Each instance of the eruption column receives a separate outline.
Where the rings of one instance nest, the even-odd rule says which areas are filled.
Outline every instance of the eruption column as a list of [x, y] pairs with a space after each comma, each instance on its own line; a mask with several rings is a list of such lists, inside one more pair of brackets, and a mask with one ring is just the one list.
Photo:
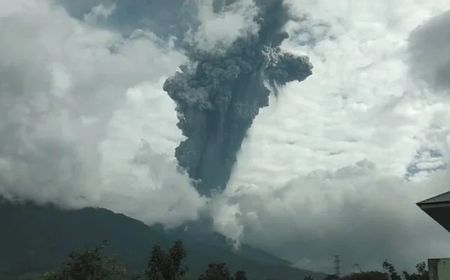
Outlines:
[[260, 108], [268, 106], [270, 91], [266, 84], [276, 93], [278, 87], [295, 80], [302, 81], [310, 75], [312, 67], [307, 57], [302, 57], [280, 51], [280, 45], [289, 35], [281, 30], [288, 19], [286, 8], [280, 0], [260, 0], [256, 2], [259, 12], [255, 19], [259, 26], [259, 32], [237, 39], [224, 51], [206, 51], [192, 46], [187, 48], [188, 63], [179, 67], [182, 70], [165, 81], [164, 89], [175, 102], [179, 120], [178, 125], [186, 139], [176, 148], [175, 154], [180, 166], [186, 170], [191, 178], [197, 180], [196, 186], [200, 193], [209, 195], [213, 189], [221, 189], [225, 187], [230, 177], [237, 153]]

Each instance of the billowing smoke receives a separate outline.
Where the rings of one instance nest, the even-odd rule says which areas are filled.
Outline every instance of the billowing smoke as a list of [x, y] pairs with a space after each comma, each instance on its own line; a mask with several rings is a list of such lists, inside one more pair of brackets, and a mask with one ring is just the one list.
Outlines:
[[[12, 200], [32, 200], [38, 203], [53, 203], [63, 207], [77, 208], [87, 206], [105, 207], [151, 224], [157, 222], [170, 226], [176, 226], [188, 220], [196, 219], [198, 208], [202, 207], [203, 200], [191, 185], [188, 176], [177, 171], [177, 164], [172, 154], [181, 137], [177, 128], [173, 104], [162, 89], [163, 80], [184, 60], [184, 56], [172, 47], [170, 42], [162, 40], [149, 31], [136, 32], [130, 36], [120, 33], [112, 28], [104, 29], [93, 24], [98, 19], [108, 18], [109, 9], [94, 6], [87, 15], [78, 20], [73, 18], [53, 0], [20, 0], [14, 1], [0, 0], [0, 106], [0, 196]], [[153, 63], [160, 67], [148, 67]]]
[[[307, 57], [296, 56], [282, 51], [279, 46], [288, 36], [282, 29], [288, 19], [287, 11], [281, 0], [274, 1], [256, 1], [257, 12], [253, 20], [260, 29], [256, 32], [246, 32], [244, 36], [240, 36], [227, 47], [217, 50], [206, 49], [195, 44], [190, 44], [187, 51], [188, 63], [179, 67], [181, 71], [165, 81], [164, 89], [175, 102], [179, 120], [178, 125], [186, 139], [176, 148], [176, 156], [180, 166], [186, 169], [191, 178], [198, 180], [197, 187], [202, 194], [209, 194], [212, 189], [225, 187], [228, 181], [240, 147], [260, 108], [268, 106], [270, 91], [265, 82], [276, 92], [276, 88], [294, 80], [302, 81], [310, 75], [312, 67]], [[226, 12], [238, 2], [223, 4], [216, 0], [214, 8], [216, 13]]]

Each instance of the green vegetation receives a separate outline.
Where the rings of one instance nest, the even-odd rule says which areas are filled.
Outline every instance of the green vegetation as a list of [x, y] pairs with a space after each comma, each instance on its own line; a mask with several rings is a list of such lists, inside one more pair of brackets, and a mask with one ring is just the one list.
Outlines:
[[146, 273], [149, 280], [179, 280], [183, 279], [186, 273], [186, 269], [184, 266], [183, 262], [186, 256], [186, 252], [181, 241], [177, 241], [170, 249], [168, 253], [167, 253], [158, 245], [153, 248]]
[[[429, 280], [428, 274], [425, 263], [420, 263], [416, 265], [417, 272], [411, 274], [405, 271], [402, 272], [403, 277], [400, 275], [392, 264], [386, 261], [382, 265], [384, 272], [374, 271], [354, 273], [340, 277], [338, 277], [335, 275], [330, 275], [324, 279], [327, 280]], [[312, 280], [312, 278], [305, 278], [305, 280]]]
[[[154, 246], [148, 261], [146, 271], [133, 275], [129, 275], [124, 265], [113, 259], [103, 254], [104, 245], [70, 253], [68, 259], [59, 270], [43, 274], [38, 280], [187, 280], [186, 273], [188, 268], [186, 264], [187, 253], [181, 241], [177, 241], [173, 245], [167, 252], [158, 245]], [[340, 277], [333, 275], [326, 276], [325, 280], [428, 280], [428, 274], [425, 263], [421, 263], [416, 266], [417, 272], [410, 274], [404, 271], [402, 276], [398, 273], [393, 265], [385, 261], [383, 265], [384, 272], [374, 271], [354, 273]], [[226, 263], [210, 263], [207, 268], [198, 278], [198, 280], [248, 280], [245, 271], [238, 271], [233, 275]], [[314, 280], [313, 276], [306, 276], [303, 280]], [[283, 278], [273, 278], [279, 280]]]
[[[87, 249], [70, 253], [68, 259], [59, 270], [52, 272], [48, 272], [40, 276], [39, 280], [139, 280], [185, 280], [187, 268], [185, 262], [187, 254], [181, 241], [177, 241], [166, 253], [159, 245], [153, 247], [152, 253], [149, 259], [147, 269], [145, 273], [129, 275], [124, 265], [113, 259], [107, 256], [103, 253], [104, 245], [95, 247], [92, 249]], [[234, 277], [232, 277], [226, 264], [222, 263], [214, 264], [209, 265], [205, 272], [200, 275], [199, 280], [247, 280], [245, 272], [241, 271], [236, 272]]]
[[119, 280], [126, 279], [126, 270], [124, 266], [115, 260], [104, 255], [102, 252], [104, 245], [98, 246], [92, 249], [88, 249], [80, 251], [75, 251], [69, 254], [69, 260], [63, 265], [59, 271], [46, 273], [41, 276], [40, 280]]

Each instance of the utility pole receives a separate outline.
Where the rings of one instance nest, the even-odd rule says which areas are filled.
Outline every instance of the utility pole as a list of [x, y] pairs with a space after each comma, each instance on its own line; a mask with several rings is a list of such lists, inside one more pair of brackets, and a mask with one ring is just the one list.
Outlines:
[[335, 271], [335, 275], [338, 277], [340, 277], [340, 266], [341, 262], [340, 261], [340, 257], [339, 255], [335, 255], [334, 258]]

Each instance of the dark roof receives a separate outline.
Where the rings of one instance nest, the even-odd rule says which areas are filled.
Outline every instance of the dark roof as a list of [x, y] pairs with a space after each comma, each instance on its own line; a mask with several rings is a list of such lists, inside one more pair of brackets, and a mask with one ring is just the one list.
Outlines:
[[418, 205], [426, 205], [440, 203], [450, 203], [450, 191], [433, 197], [425, 200], [418, 203]]
[[445, 193], [444, 193], [425, 200], [418, 203], [417, 204], [420, 208], [436, 221], [449, 231], [450, 231], [450, 191]]

